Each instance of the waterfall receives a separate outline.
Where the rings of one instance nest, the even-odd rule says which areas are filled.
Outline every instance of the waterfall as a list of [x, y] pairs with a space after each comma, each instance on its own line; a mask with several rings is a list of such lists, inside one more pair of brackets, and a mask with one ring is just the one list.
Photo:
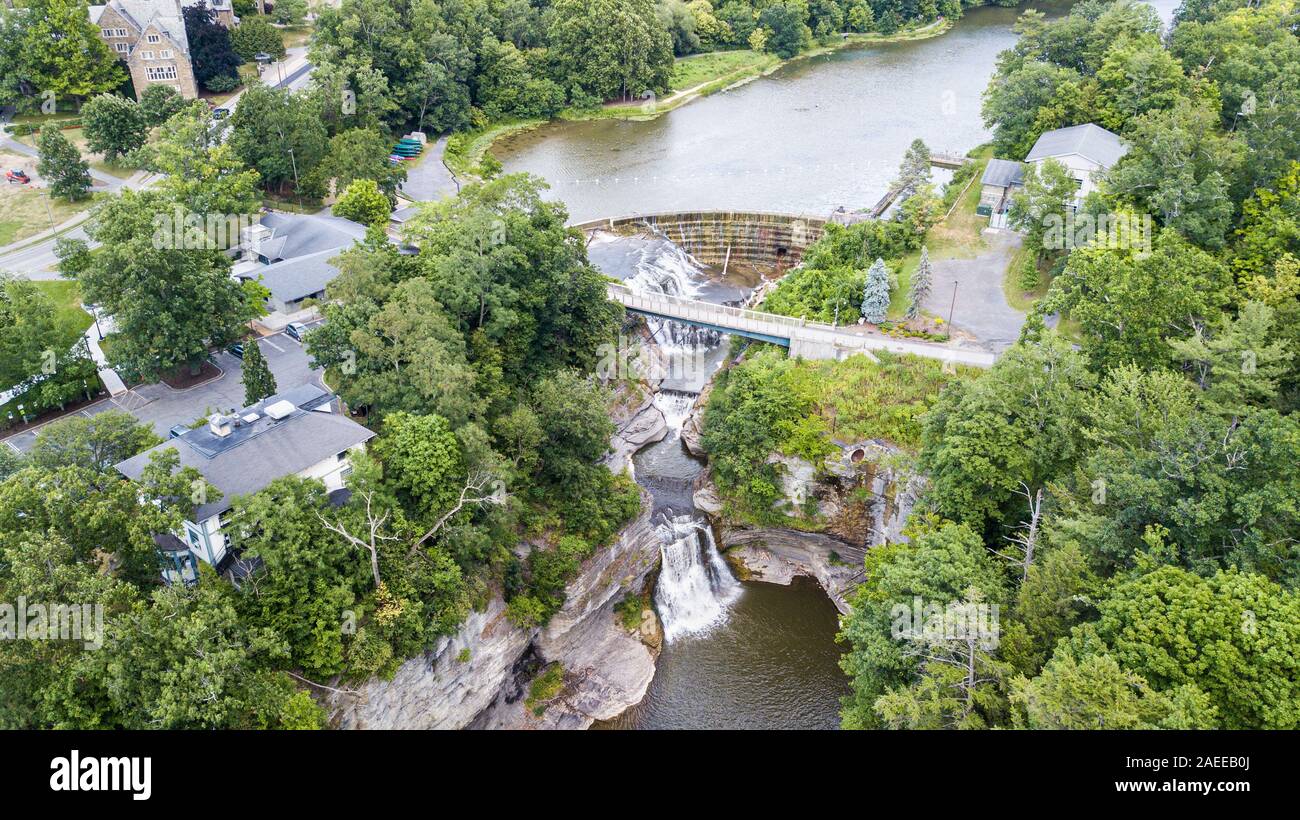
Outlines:
[[[656, 293], [697, 299], [699, 292], [698, 279], [702, 265], [683, 249], [666, 239], [660, 239], [643, 247], [635, 267], [636, 272], [623, 283], [637, 293]], [[714, 346], [721, 341], [721, 333], [681, 323], [658, 319], [646, 319], [652, 335], [661, 347], [689, 349]]]
[[669, 430], [680, 433], [698, 397], [698, 393], [667, 389], [662, 389], [654, 396], [654, 404], [662, 413]]
[[662, 564], [655, 595], [664, 628], [665, 639], [670, 642], [682, 636], [704, 631], [724, 618], [726, 606], [738, 596], [742, 589], [719, 554], [709, 529], [690, 515], [668, 516], [657, 529], [661, 542]]

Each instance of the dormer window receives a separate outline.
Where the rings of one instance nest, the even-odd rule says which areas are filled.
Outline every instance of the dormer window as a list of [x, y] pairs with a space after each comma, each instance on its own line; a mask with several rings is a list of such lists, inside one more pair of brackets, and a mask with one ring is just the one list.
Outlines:
[[146, 37], [146, 41], [151, 44], [160, 42], [160, 36], [156, 34], [148, 34]]

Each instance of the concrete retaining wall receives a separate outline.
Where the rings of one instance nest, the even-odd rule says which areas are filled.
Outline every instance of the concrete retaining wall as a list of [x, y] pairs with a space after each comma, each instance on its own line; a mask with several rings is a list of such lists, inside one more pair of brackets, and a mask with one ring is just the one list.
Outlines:
[[738, 211], [697, 211], [695, 212], [641, 214], [582, 222], [573, 226], [587, 232], [598, 230], [615, 231], [646, 228], [661, 233], [705, 264], [722, 265], [730, 257], [730, 262], [757, 265], [792, 265], [799, 261], [805, 249], [820, 237], [827, 219], [804, 215]]

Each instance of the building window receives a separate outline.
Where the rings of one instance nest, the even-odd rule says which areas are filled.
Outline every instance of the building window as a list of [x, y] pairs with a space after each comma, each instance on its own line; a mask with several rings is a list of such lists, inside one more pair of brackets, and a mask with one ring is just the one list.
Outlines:
[[151, 81], [172, 80], [177, 78], [176, 69], [174, 65], [156, 66], [150, 66], [146, 67], [146, 78]]
[[117, 52], [125, 54], [129, 51], [129, 45], [124, 43], [115, 43], [115, 49]]
[[147, 42], [151, 44], [160, 42], [160, 37], [156, 34], [150, 34], [146, 36]]
[[155, 53], [152, 51], [145, 51], [141, 53], [144, 60], [151, 60], [155, 59]]
[[164, 50], [160, 52], [160, 59], [169, 59], [173, 58], [173, 50]]
[[347, 460], [349, 454], [347, 450], [342, 452], [339, 452], [336, 456], [336, 461], [341, 462]]

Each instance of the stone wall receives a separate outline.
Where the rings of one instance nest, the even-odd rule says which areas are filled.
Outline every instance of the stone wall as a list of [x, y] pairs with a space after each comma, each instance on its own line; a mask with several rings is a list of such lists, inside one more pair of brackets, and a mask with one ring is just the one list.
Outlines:
[[573, 226], [585, 231], [649, 228], [662, 234], [705, 264], [721, 265], [728, 261], [737, 264], [786, 267], [797, 264], [806, 248], [820, 237], [827, 219], [805, 215], [734, 211], [700, 211], [696, 212], [644, 214], [590, 221]]

